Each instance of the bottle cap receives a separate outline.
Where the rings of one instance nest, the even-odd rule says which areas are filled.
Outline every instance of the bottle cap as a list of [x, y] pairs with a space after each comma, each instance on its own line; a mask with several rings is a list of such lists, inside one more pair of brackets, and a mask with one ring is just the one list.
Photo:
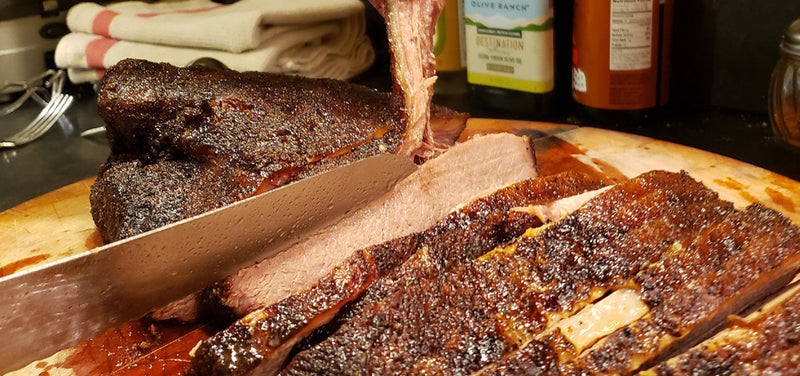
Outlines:
[[783, 36], [783, 40], [781, 44], [781, 49], [788, 53], [800, 56], [800, 18], [797, 18], [788, 28]]

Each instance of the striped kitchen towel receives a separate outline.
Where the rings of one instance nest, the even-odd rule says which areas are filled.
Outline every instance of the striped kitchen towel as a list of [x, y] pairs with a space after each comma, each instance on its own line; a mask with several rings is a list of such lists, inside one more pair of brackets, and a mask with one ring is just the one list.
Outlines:
[[345, 18], [364, 11], [364, 4], [358, 0], [242, 0], [229, 5], [215, 3], [209, 0], [185, 0], [148, 3], [137, 1], [118, 2], [103, 6], [90, 2], [80, 3], [71, 8], [67, 15], [67, 25], [71, 31], [100, 35], [108, 38], [172, 46], [216, 49], [234, 52], [240, 52], [261, 46], [271, 35], [270, 26], [304, 24]]
[[97, 81], [107, 68], [126, 58], [137, 58], [183, 66], [201, 57], [215, 58], [234, 70], [271, 72], [340, 79], [348, 79], [368, 69], [374, 61], [374, 51], [366, 32], [364, 5], [358, 0], [294, 0], [290, 2], [275, 0], [242, 0], [229, 6], [203, 0], [183, 0], [152, 3], [132, 2], [115, 3], [105, 7], [92, 3], [81, 3], [69, 10], [67, 19], [71, 32], [60, 40], [55, 52], [55, 65], [68, 71], [70, 80], [74, 83]]
[[107, 68], [126, 58], [135, 58], [168, 63], [178, 66], [184, 66], [201, 57], [210, 57], [218, 60], [230, 68], [239, 71], [257, 71], [339, 79], [348, 79], [368, 69], [374, 61], [374, 50], [364, 31], [365, 25], [364, 15], [360, 13], [338, 20], [299, 25], [283, 25], [270, 28], [270, 37], [258, 48], [239, 53], [197, 48], [185, 48], [112, 39], [97, 35], [82, 33], [71, 33], [62, 38], [55, 51], [56, 66], [68, 69], [69, 77], [74, 84], [98, 80]]

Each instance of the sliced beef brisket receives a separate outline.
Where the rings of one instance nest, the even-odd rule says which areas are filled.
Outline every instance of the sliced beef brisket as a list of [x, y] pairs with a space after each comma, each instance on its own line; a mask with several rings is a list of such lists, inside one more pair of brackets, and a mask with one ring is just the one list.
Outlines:
[[[567, 174], [523, 181], [476, 200], [449, 215], [430, 229], [358, 251], [312, 287], [266, 308], [249, 314], [229, 328], [216, 335], [199, 348], [193, 364], [193, 372], [200, 374], [241, 374], [258, 368], [260, 372], [275, 372], [281, 366], [285, 356], [293, 345], [313, 330], [329, 321], [348, 303], [368, 292], [360, 302], [347, 308], [347, 315], [353, 315], [367, 300], [379, 298], [404, 278], [397, 272], [404, 269], [406, 260], [416, 266], [408, 266], [415, 273], [429, 273], [428, 268], [418, 268], [420, 261], [439, 271], [447, 270], [474, 258], [522, 233], [528, 228], [540, 225], [542, 220], [523, 211], [511, 210], [517, 206], [540, 205], [562, 197], [596, 188], [601, 184], [582, 175]], [[382, 281], [371, 288], [376, 280]]]

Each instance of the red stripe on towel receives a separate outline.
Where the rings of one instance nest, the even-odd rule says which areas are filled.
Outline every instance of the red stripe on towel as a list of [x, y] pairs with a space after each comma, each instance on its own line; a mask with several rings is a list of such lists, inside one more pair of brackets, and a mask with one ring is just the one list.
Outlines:
[[184, 14], [199, 13], [214, 10], [223, 7], [227, 6], [227, 4], [219, 4], [214, 6], [206, 8], [193, 9], [187, 10], [180, 10], [164, 12], [146, 13], [142, 13], [136, 14], [136, 16], [146, 18], [153, 17], [161, 15], [170, 14]]
[[112, 46], [119, 42], [118, 40], [105, 38], [98, 38], [88, 43], [85, 49], [86, 60], [89, 68], [104, 68], [103, 61], [105, 55]]
[[109, 31], [110, 25], [114, 17], [120, 14], [114, 11], [106, 10], [101, 10], [95, 17], [92, 23], [92, 33], [95, 34], [110, 37]]

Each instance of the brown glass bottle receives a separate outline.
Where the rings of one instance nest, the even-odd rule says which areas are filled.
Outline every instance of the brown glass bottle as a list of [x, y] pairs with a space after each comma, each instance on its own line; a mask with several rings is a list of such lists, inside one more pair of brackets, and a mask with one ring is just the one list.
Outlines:
[[657, 115], [660, 109], [669, 101], [669, 70], [673, 9], [673, 0], [575, 0], [573, 21], [572, 82], [572, 97], [586, 114], [594, 120], [607, 125], [634, 123], [648, 116]]

